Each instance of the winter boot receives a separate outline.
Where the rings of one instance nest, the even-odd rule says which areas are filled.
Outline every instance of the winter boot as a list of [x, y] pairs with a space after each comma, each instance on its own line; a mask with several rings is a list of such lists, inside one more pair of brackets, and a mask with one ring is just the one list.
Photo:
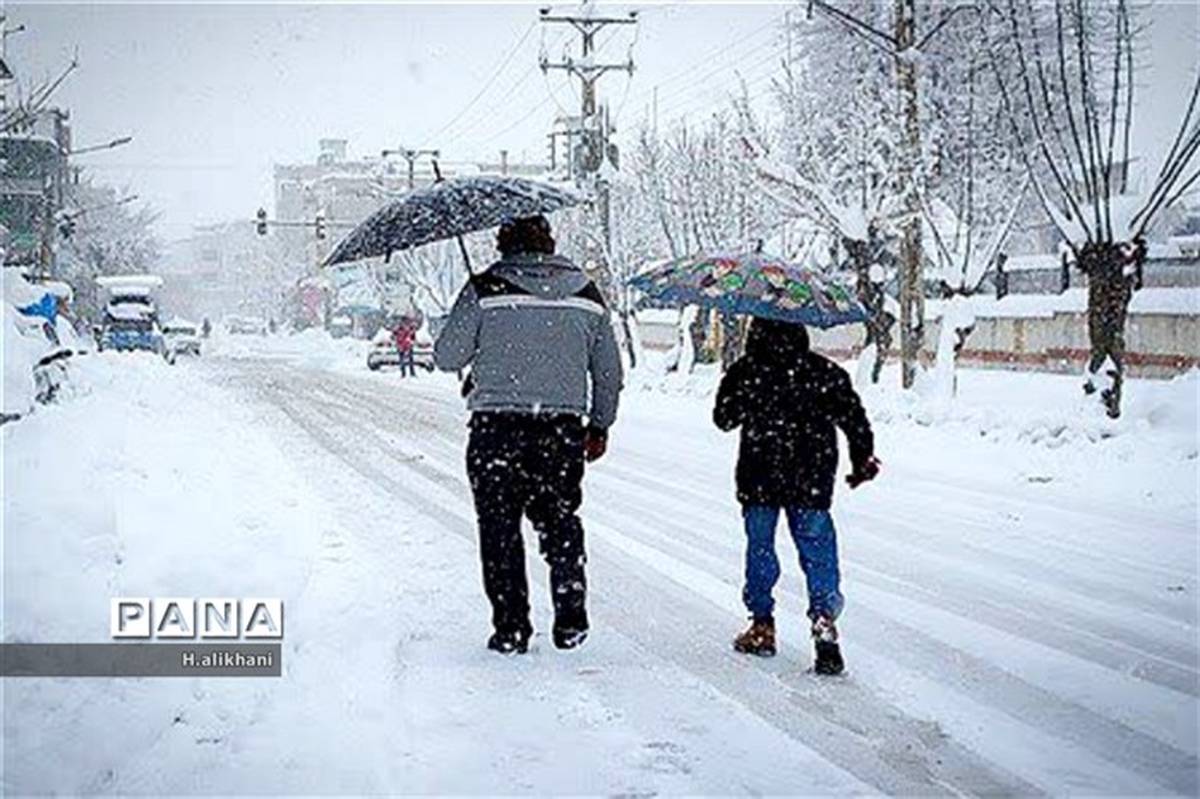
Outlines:
[[838, 642], [838, 634], [836, 626], [833, 620], [825, 616], [819, 616], [813, 621], [812, 632], [815, 648], [815, 656], [814, 671], [821, 675], [840, 675], [844, 670], [844, 663]]
[[765, 657], [773, 657], [776, 653], [775, 628], [773, 617], [753, 619], [750, 627], [736, 638], [733, 643], [733, 647], [737, 652]]
[[588, 634], [588, 629], [585, 627], [581, 628], [561, 627], [556, 625], [553, 629], [552, 634], [554, 645], [561, 650], [568, 650], [576, 648], [584, 643]]
[[505, 655], [524, 654], [528, 651], [530, 632], [525, 630], [497, 630], [488, 640], [487, 645], [488, 649]]

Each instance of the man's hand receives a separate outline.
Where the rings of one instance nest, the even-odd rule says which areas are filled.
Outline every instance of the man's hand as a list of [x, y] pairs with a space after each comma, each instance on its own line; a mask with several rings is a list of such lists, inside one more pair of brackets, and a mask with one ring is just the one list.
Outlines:
[[585, 460], [590, 463], [598, 460], [606, 453], [608, 436], [607, 430], [590, 426], [585, 430], [584, 445]]
[[846, 481], [852, 488], [856, 488], [860, 485], [877, 477], [881, 469], [881, 465], [878, 459], [873, 456], [861, 464], [856, 465], [853, 471], [846, 477]]

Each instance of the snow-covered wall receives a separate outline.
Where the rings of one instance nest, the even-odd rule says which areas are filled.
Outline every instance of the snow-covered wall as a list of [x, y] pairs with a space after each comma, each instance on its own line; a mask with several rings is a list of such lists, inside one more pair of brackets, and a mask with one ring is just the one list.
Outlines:
[[[1081, 372], [1089, 354], [1086, 320], [1086, 292], [1081, 288], [1054, 295], [1010, 295], [1001, 300], [982, 295], [971, 298], [976, 324], [959, 361], [965, 365], [1056, 372]], [[1126, 329], [1127, 367], [1133, 376], [1169, 377], [1200, 365], [1200, 289], [1148, 288], [1135, 293]], [[644, 347], [667, 351], [678, 341], [678, 311], [644, 311], [638, 314]], [[809, 330], [815, 349], [838, 358], [857, 357], [865, 334], [860, 324], [826, 330]], [[942, 301], [928, 300], [926, 306], [927, 319], [923, 357], [931, 365], [939, 336]]]

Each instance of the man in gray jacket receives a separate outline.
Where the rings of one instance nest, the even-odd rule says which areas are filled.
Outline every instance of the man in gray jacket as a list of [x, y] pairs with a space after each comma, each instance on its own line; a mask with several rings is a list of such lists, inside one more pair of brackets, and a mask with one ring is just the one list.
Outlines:
[[585, 641], [587, 630], [584, 530], [578, 516], [585, 459], [592, 462], [605, 454], [608, 429], [615, 419], [623, 372], [608, 311], [596, 285], [568, 259], [554, 255], [555, 243], [545, 217], [521, 218], [501, 226], [497, 241], [502, 260], [467, 282], [435, 344], [434, 363], [444, 371], [472, 370], [463, 388], [472, 414], [466, 462], [477, 513], [485, 590], [492, 606], [493, 633], [487, 647], [506, 654], [527, 652], [531, 629], [521, 519], [528, 516], [539, 536], [539, 549], [549, 565], [554, 614], [553, 640], [558, 649], [571, 649]]

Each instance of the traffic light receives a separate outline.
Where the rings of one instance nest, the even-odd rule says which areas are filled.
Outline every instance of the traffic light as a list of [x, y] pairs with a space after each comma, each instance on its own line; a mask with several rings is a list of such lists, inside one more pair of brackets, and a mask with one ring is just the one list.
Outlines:
[[263, 207], [257, 210], [256, 219], [256, 228], [258, 235], [266, 236], [268, 232], [268, 221], [267, 212]]
[[326, 236], [325, 218], [323, 213], [318, 213], [315, 218], [314, 225], [315, 235], [318, 240], [324, 240]]

